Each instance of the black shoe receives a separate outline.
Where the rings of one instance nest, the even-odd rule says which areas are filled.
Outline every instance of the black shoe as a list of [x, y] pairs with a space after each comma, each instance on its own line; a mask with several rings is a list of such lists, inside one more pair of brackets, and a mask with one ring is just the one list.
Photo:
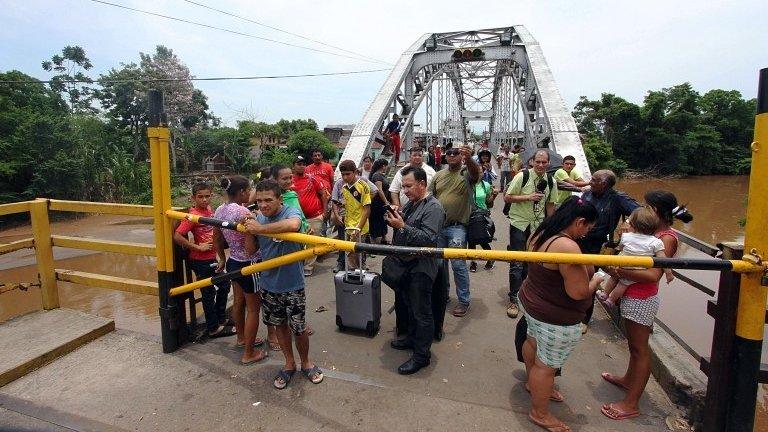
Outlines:
[[398, 367], [398, 373], [402, 375], [408, 375], [413, 374], [417, 372], [421, 369], [429, 365], [429, 360], [425, 361], [418, 361], [412, 358], [407, 361]]
[[399, 350], [405, 350], [412, 349], [412, 344], [410, 343], [405, 339], [395, 339], [390, 342], [390, 346], [394, 349]]
[[469, 272], [477, 272], [477, 264], [475, 261], [471, 261], [469, 268]]

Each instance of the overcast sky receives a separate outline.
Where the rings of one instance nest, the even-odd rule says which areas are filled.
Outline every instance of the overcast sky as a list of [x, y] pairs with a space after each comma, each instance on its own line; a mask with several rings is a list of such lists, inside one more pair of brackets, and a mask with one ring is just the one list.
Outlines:
[[[749, 99], [756, 95], [758, 69], [768, 66], [768, 1], [542, 1], [413, 1], [409, 2], [361, 1], [298, 1], [194, 0], [207, 5], [394, 64], [400, 54], [423, 33], [489, 28], [521, 24], [539, 41], [567, 105], [572, 108], [581, 95], [596, 99], [603, 92], [612, 92], [639, 104], [647, 91], [689, 82], [701, 93], [713, 88], [736, 89]], [[39, 65], [66, 45], [81, 45], [94, 65], [94, 76], [122, 63], [138, 61], [139, 52], [151, 53], [158, 44], [172, 48], [196, 77], [270, 75], [379, 69], [385, 65], [318, 53], [120, 9], [86, 0], [0, 0], [0, 71], [16, 69], [41, 79], [50, 77]], [[213, 112], [229, 124], [250, 116], [270, 123], [283, 118], [313, 118], [320, 124], [357, 122], [386, 77], [387, 71], [360, 75], [256, 81], [196, 82], [208, 97]], [[181, 0], [106, 0], [115, 3], [273, 39], [325, 50], [329, 48], [196, 6]]]

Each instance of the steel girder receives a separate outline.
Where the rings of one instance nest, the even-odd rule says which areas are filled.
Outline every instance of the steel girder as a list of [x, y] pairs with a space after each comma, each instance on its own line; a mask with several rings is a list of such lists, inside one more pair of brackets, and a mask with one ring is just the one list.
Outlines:
[[[353, 132], [342, 157], [359, 163], [367, 152], [375, 135], [383, 126], [389, 114], [396, 112], [404, 119], [403, 136], [404, 148], [410, 147], [413, 139], [414, 116], [423, 100], [432, 101], [430, 93], [435, 82], [440, 83], [437, 93], [437, 134], [446, 134], [446, 125], [462, 128], [459, 137], [466, 142], [466, 123], [471, 118], [487, 118], [495, 151], [499, 143], [498, 134], [518, 133], [519, 116], [522, 120], [525, 148], [546, 147], [563, 155], [572, 154], [585, 175], [589, 177], [589, 169], [575, 123], [560, 94], [538, 43], [522, 25], [510, 27], [423, 35], [403, 53]], [[455, 50], [462, 48], [480, 48], [484, 54], [479, 60], [456, 62], [452, 57]], [[431, 132], [434, 115], [429, 105], [427, 117], [429, 124], [425, 129]], [[456, 101], [449, 107], [444, 105], [446, 100]], [[443, 86], [442, 80], [450, 81], [450, 85]]]

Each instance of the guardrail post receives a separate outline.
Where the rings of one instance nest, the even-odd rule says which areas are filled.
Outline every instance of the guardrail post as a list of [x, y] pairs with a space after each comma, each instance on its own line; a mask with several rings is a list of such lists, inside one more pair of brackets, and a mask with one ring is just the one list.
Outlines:
[[[765, 311], [768, 289], [764, 284], [764, 273], [747, 273], [742, 275], [738, 306], [733, 364], [733, 393], [726, 426], [727, 431], [753, 431], [756, 399], [757, 395], [763, 335], [765, 327]], [[768, 238], [764, 229], [768, 224], [768, 183], [764, 180], [768, 174], [768, 68], [764, 68], [760, 72], [757, 102], [757, 112], [754, 131], [754, 140], [751, 146], [751, 167], [745, 233], [745, 251], [753, 260], [760, 258], [768, 261]]]
[[[722, 271], [720, 277], [716, 303], [710, 299], [707, 309], [709, 314], [715, 319], [711, 352], [709, 361], [702, 359], [701, 369], [705, 372], [708, 378], [705, 406], [702, 423], [704, 432], [717, 432], [725, 430], [726, 421], [733, 391], [733, 374], [732, 363], [734, 355], [733, 349], [736, 327], [736, 311], [738, 306], [740, 275], [731, 271]], [[737, 244], [722, 244], [723, 259], [736, 260], [741, 259], [743, 254], [743, 245]]]
[[163, 352], [167, 353], [175, 351], [180, 346], [177, 300], [170, 297], [169, 292], [172, 283], [174, 262], [171, 237], [170, 222], [165, 216], [164, 212], [171, 208], [170, 201], [170, 179], [169, 144], [170, 136], [163, 108], [163, 96], [161, 92], [156, 90], [150, 90], [148, 95], [149, 103], [149, 126], [147, 130], [150, 152], [156, 249], [158, 277], [159, 312], [161, 324], [161, 333]]
[[59, 307], [59, 302], [57, 282], [55, 272], [50, 228], [48, 212], [48, 199], [37, 199], [31, 202], [29, 208], [33, 233], [37, 266], [41, 288], [42, 303], [43, 309], [48, 310], [54, 309]]

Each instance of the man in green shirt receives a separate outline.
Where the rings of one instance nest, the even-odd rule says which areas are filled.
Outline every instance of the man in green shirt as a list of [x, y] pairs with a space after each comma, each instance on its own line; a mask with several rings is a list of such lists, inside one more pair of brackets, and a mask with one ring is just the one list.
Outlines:
[[[448, 166], [435, 174], [429, 187], [430, 192], [438, 199], [446, 214], [445, 222], [438, 236], [438, 247], [461, 248], [466, 248], [466, 224], [468, 223], [471, 209], [472, 188], [480, 180], [481, 168], [471, 157], [471, 150], [466, 145], [460, 148], [451, 148], [446, 151], [446, 159]], [[470, 303], [469, 278], [469, 272], [465, 260], [453, 259], [449, 261], [453, 270], [458, 303], [451, 313], [458, 318], [466, 315]], [[466, 163], [466, 171], [461, 168]]]
[[[536, 152], [533, 159], [533, 169], [520, 171], [513, 179], [509, 185], [503, 200], [511, 204], [509, 212], [510, 226], [510, 242], [507, 250], [526, 251], [526, 242], [531, 233], [535, 230], [545, 217], [554, 213], [555, 205], [555, 198], [558, 192], [557, 184], [547, 172], [550, 161], [550, 155], [548, 151], [543, 149]], [[518, 316], [517, 295], [521, 285], [527, 274], [527, 264], [520, 262], [511, 262], [509, 273], [509, 297], [510, 303], [507, 310], [507, 314], [511, 319]]]
[[[589, 185], [589, 182], [584, 181], [581, 173], [575, 167], [576, 161], [574, 156], [568, 155], [563, 158], [563, 167], [557, 170], [553, 175], [554, 180], [557, 181], [559, 186], [565, 183], [581, 188]], [[558, 206], [573, 194], [570, 190], [562, 190], [560, 187], [556, 195], [556, 206]]]

